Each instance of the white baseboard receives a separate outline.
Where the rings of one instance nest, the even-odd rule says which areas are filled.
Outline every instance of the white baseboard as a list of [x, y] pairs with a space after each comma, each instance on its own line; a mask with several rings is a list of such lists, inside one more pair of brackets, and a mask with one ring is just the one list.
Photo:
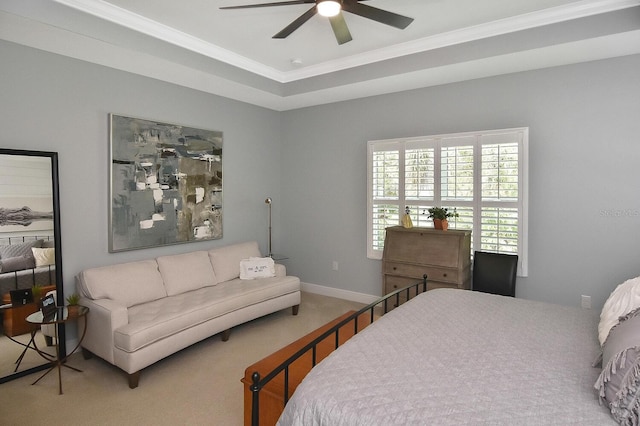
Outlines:
[[379, 296], [377, 296], [340, 289], [308, 283], [301, 282], [301, 290], [307, 292], [332, 297], [343, 299], [366, 304], [372, 303], [379, 299]]

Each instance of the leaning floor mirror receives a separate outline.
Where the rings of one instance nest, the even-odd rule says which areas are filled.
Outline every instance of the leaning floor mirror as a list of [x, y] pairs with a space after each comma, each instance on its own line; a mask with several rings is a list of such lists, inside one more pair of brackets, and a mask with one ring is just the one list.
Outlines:
[[64, 325], [59, 325], [56, 331], [52, 325], [38, 326], [30, 323], [25, 319], [39, 308], [38, 303], [45, 295], [53, 294], [60, 306], [64, 304], [62, 273], [59, 196], [57, 153], [49, 152], [6, 149], [0, 149], [0, 325], [0, 384], [46, 368], [50, 365], [36, 349], [54, 355], [56, 350], [55, 339], [57, 335], [60, 353], [66, 353]]

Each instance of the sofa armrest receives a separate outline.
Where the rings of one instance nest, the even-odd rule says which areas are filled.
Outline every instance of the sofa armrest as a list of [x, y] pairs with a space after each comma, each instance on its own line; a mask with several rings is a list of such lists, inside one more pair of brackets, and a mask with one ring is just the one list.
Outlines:
[[86, 323], [87, 329], [85, 337], [82, 343], [82, 347], [113, 364], [114, 362], [114, 331], [128, 323], [128, 314], [126, 306], [109, 299], [101, 299], [95, 300], [82, 297], [79, 302], [80, 305], [88, 307], [90, 312], [87, 315]]
[[286, 269], [285, 265], [276, 263], [274, 266], [275, 266], [275, 276], [278, 277], [285, 277], [286, 275]]

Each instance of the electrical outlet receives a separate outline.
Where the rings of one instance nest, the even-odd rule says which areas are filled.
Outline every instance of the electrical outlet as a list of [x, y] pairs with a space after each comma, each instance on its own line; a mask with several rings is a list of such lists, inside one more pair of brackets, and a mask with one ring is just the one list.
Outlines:
[[581, 307], [587, 309], [591, 309], [591, 296], [585, 295], [581, 295]]
[[335, 261], [335, 259], [332, 263], [332, 270], [334, 271], [338, 271], [339, 268], [338, 261]]

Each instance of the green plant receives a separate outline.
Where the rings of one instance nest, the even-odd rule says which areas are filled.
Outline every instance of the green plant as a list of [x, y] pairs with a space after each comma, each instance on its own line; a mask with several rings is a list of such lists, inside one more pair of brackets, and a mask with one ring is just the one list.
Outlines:
[[451, 212], [447, 208], [437, 207], [433, 207], [428, 209], [429, 214], [428, 218], [443, 220], [447, 219], [451, 217], [460, 217], [455, 208]]
[[43, 291], [42, 287], [38, 286], [33, 286], [32, 289], [32, 293], [34, 301], [37, 301], [41, 299], [43, 295]]
[[73, 293], [66, 298], [66, 302], [67, 301], [69, 306], [73, 306], [78, 305], [80, 299], [80, 295], [77, 293]]

